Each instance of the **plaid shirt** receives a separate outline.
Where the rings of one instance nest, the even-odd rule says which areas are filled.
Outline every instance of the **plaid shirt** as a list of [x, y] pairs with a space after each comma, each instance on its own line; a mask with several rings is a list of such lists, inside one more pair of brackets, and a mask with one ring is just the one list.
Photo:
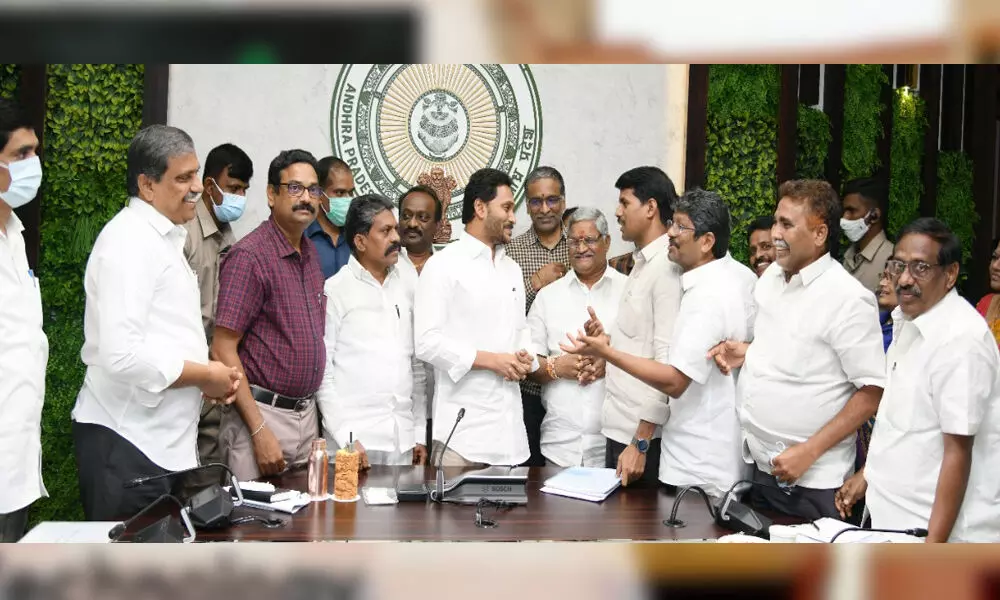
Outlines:
[[[547, 264], [552, 262], [561, 263], [569, 270], [570, 268], [567, 237], [564, 230], [556, 246], [550, 250], [542, 244], [533, 228], [529, 228], [526, 232], [514, 238], [506, 245], [506, 252], [521, 268], [524, 281], [526, 301], [526, 313], [531, 306], [536, 296], [536, 292], [532, 289], [531, 278], [537, 271]], [[541, 396], [541, 386], [533, 381], [524, 380], [521, 385], [523, 393]]]
[[286, 396], [305, 397], [314, 394], [320, 386], [326, 358], [324, 342], [326, 300], [323, 294], [324, 280], [317, 252], [309, 238], [303, 235], [300, 253], [296, 252], [276, 226], [272, 217], [234, 245], [221, 264], [216, 325], [244, 334], [237, 350], [249, 382]]

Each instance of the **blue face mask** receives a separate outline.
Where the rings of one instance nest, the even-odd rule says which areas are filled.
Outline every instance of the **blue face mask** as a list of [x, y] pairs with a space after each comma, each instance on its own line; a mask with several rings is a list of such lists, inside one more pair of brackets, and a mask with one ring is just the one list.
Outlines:
[[332, 197], [326, 196], [329, 202], [329, 208], [326, 213], [327, 218], [337, 227], [341, 227], [345, 225], [347, 213], [352, 199], [350, 196], [338, 197]]
[[221, 206], [212, 201], [212, 207], [216, 217], [221, 222], [229, 223], [240, 218], [244, 211], [246, 203], [246, 197], [240, 195], [224, 192], [213, 180], [213, 184], [222, 195], [223, 199]]

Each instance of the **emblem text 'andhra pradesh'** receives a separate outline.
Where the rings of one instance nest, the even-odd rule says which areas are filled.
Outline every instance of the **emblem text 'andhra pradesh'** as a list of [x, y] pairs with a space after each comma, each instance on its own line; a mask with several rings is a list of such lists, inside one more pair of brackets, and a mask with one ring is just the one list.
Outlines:
[[[478, 169], [489, 166], [509, 173], [515, 184], [515, 197], [520, 202], [524, 177], [537, 166], [541, 148], [541, 112], [537, 90], [528, 65], [467, 64], [463, 65], [355, 64], [343, 66], [334, 91], [331, 119], [332, 150], [352, 168], [358, 194], [378, 192], [393, 198], [419, 182], [421, 177], [435, 179], [437, 192], [447, 191], [448, 197], [441, 197], [447, 220], [460, 218], [464, 182]], [[450, 226], [443, 225], [435, 242], [450, 239]], [[443, 185], [449, 177], [459, 184]]]

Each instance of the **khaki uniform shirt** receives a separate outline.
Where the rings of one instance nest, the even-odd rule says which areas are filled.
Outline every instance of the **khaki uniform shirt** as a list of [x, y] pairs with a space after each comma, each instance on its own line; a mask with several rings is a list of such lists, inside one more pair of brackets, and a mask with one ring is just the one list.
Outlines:
[[197, 277], [199, 287], [202, 319], [208, 343], [211, 344], [214, 327], [218, 292], [218, 278], [221, 255], [236, 241], [231, 228], [228, 223], [222, 223], [221, 228], [217, 225], [204, 201], [199, 198], [196, 217], [184, 225], [187, 232], [184, 248], [184, 255]]

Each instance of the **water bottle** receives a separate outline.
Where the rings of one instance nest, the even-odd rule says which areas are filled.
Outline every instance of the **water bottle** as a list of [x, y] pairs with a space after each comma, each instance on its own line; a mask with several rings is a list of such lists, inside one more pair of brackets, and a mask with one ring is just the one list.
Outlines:
[[312, 501], [323, 501], [328, 499], [328, 457], [326, 441], [324, 438], [316, 438], [312, 442], [308, 466], [307, 480], [308, 492]]

